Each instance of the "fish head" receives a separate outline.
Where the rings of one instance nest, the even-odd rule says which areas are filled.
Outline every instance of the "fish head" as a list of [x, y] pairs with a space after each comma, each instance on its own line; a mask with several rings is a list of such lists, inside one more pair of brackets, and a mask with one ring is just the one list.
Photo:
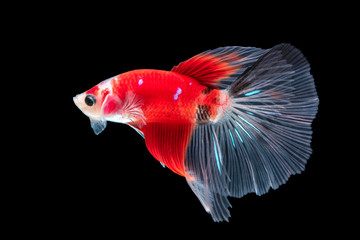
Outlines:
[[101, 105], [101, 100], [97, 94], [91, 94], [86, 92], [82, 92], [84, 93], [79, 94], [72, 98], [76, 106], [87, 116], [92, 119], [101, 119], [101, 109], [102, 103]]
[[103, 110], [102, 108], [104, 100], [111, 90], [107, 85], [105, 81], [90, 89], [73, 97], [73, 100], [76, 106], [90, 119], [91, 125], [95, 133], [98, 134], [105, 129], [106, 125], [106, 120], [103, 114]]

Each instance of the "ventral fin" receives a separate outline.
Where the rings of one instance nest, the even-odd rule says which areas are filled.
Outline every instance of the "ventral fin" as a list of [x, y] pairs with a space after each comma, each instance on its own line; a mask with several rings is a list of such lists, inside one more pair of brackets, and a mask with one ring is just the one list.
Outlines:
[[145, 142], [148, 149], [153, 156], [164, 165], [174, 172], [180, 175], [184, 176], [184, 161], [186, 149], [188, 145], [193, 128], [194, 124], [190, 123], [150, 123], [142, 127], [145, 138]]
[[100, 134], [106, 127], [107, 125], [107, 121], [105, 120], [96, 120], [90, 119], [91, 126], [93, 130], [96, 135]]
[[235, 46], [231, 47], [221, 47], [213, 50], [209, 50], [199, 54], [173, 67], [171, 71], [194, 78], [202, 84], [211, 88], [218, 88], [223, 89], [227, 87], [262, 55], [264, 54], [266, 50], [249, 47], [240, 47]]

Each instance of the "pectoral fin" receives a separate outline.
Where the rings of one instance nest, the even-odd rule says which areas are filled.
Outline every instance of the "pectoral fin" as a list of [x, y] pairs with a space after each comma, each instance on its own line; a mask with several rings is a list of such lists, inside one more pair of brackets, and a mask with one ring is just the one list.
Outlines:
[[106, 128], [107, 122], [106, 120], [96, 120], [90, 119], [91, 124], [91, 128], [92, 127], [95, 134], [97, 135], [99, 134]]

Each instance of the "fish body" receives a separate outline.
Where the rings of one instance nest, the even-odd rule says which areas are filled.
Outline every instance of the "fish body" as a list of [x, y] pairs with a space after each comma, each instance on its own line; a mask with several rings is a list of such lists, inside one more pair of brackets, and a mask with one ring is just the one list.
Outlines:
[[291, 174], [301, 173], [311, 153], [310, 143], [311, 139], [311, 123], [317, 111], [318, 99], [308, 63], [300, 51], [288, 44], [281, 44], [266, 50], [256, 48], [236, 47], [223, 47], [201, 53], [177, 65], [170, 71], [147, 69], [133, 70], [113, 77], [74, 97], [74, 101], [81, 111], [90, 118], [92, 128], [97, 135], [104, 130], [108, 121], [127, 124], [137, 131], [145, 140], [146, 145], [151, 154], [166, 167], [185, 178], [207, 212], [211, 214], [214, 221], [227, 221], [230, 216], [228, 196], [240, 197], [252, 191], [259, 195], [267, 192], [270, 187], [275, 189], [286, 181]]
[[145, 70], [135, 70], [119, 75], [114, 78], [110, 79], [112, 88], [115, 94], [120, 97], [125, 96], [129, 91], [141, 98], [143, 103], [142, 110], [147, 123], [173, 123], [190, 122], [195, 123], [196, 115], [196, 107], [200, 104], [205, 104], [210, 107], [214, 105], [212, 101], [221, 94], [219, 90], [215, 90], [211, 96], [202, 97], [202, 93], [206, 88], [206, 87], [197, 82], [195, 79], [169, 71], [165, 71], [149, 69]]

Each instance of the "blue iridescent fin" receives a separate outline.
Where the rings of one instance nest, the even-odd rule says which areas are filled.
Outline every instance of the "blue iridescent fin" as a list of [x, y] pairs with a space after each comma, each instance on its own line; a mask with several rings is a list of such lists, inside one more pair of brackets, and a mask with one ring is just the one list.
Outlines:
[[240, 198], [251, 191], [261, 196], [271, 188], [275, 189], [286, 182], [290, 176], [303, 171], [312, 151], [310, 146], [312, 133], [311, 124], [317, 112], [318, 98], [308, 62], [300, 51], [288, 44], [280, 44], [265, 52], [259, 59], [231, 84], [225, 90], [230, 96], [232, 100], [222, 119], [216, 122], [196, 126], [188, 147], [185, 162], [185, 172], [188, 183], [200, 200], [206, 211], [210, 213], [215, 221], [227, 221], [230, 215], [228, 208], [230, 204], [227, 198], [229, 196]]
[[90, 119], [91, 126], [93, 130], [96, 135], [100, 134], [106, 127], [107, 125], [107, 121], [105, 120], [96, 120]]
[[[313, 78], [310, 73], [310, 66], [301, 52], [289, 44], [279, 44], [266, 53], [233, 84], [228, 90], [233, 99], [233, 103], [229, 110], [230, 114], [228, 124], [238, 131], [241, 139], [235, 139], [235, 144], [239, 143], [240, 148], [238, 148], [226, 157], [226, 163], [228, 174], [232, 180], [229, 185], [231, 196], [240, 197], [250, 192], [254, 192], [259, 195], [266, 193], [270, 187], [275, 189], [286, 182], [290, 175], [303, 171], [306, 163], [312, 151], [310, 146], [312, 133], [311, 124], [317, 112], [318, 100]], [[232, 140], [223, 133], [225, 141], [221, 142], [221, 148], [225, 148]], [[240, 168], [240, 173], [235, 170]]]
[[227, 207], [231, 207], [230, 203], [227, 198], [229, 194], [227, 187], [229, 183], [229, 179], [224, 168], [223, 161], [223, 155], [218, 140], [219, 139], [213, 126], [209, 124], [204, 124], [196, 126], [193, 133], [187, 149], [185, 160], [185, 176], [189, 185], [200, 201], [206, 211], [213, 217], [214, 221], [221, 221], [226, 220], [230, 217], [230, 213]]

